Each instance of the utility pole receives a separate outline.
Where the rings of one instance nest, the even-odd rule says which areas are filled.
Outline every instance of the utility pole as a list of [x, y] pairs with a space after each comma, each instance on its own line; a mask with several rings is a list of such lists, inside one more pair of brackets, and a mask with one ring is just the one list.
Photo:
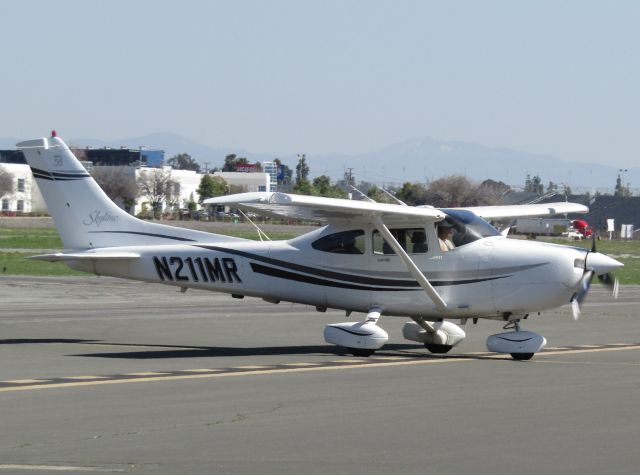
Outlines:
[[348, 167], [345, 173], [345, 180], [347, 183], [347, 185], [355, 186], [353, 174], [353, 168], [349, 167]]
[[206, 161], [202, 163], [204, 163], [205, 174], [208, 174], [208, 166], [210, 162]]

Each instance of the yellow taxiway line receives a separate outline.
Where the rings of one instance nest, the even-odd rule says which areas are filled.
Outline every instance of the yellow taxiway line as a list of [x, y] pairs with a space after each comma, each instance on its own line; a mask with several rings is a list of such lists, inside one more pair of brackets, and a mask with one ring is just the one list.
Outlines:
[[[177, 371], [177, 374], [158, 372], [151, 372], [129, 373], [111, 376], [74, 376], [46, 379], [39, 379], [0, 381], [0, 384], [10, 384], [0, 388], [0, 392], [8, 392], [104, 385], [149, 382], [189, 380], [276, 374], [282, 374], [355, 369], [454, 363], [467, 362], [488, 359], [494, 359], [510, 361], [510, 356], [490, 353], [475, 353], [467, 354], [416, 359], [410, 357], [404, 360], [392, 359], [383, 357], [366, 360], [356, 360], [352, 359], [336, 360], [325, 363], [293, 363], [268, 366], [243, 366], [221, 369], [189, 369]], [[536, 355], [537, 362], [545, 363], [544, 357], [560, 355], [625, 351], [640, 349], [640, 344], [616, 344], [605, 347], [595, 347], [587, 345], [573, 349], [544, 351]], [[47, 382], [53, 379], [71, 380], [62, 382]]]

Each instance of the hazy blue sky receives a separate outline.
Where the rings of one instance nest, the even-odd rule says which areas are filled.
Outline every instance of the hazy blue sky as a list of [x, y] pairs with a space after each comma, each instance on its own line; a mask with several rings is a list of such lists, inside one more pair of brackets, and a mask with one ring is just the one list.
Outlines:
[[88, 1], [15, 1], [1, 3], [0, 137], [30, 138], [44, 135], [53, 127], [65, 138], [119, 139], [155, 132], [173, 132], [209, 145], [276, 153], [368, 152], [408, 138], [430, 136], [552, 154], [564, 159], [605, 163], [623, 167], [640, 166], [640, 2], [636, 1], [325, 1]]

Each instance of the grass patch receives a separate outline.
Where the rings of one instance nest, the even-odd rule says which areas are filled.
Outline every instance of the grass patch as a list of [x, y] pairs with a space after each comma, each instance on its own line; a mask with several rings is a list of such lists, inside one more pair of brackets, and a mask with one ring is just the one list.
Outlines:
[[[635, 257], [623, 258], [616, 258], [625, 265], [623, 268], [615, 271], [615, 275], [619, 280], [621, 284], [627, 284], [640, 285], [640, 255]], [[593, 281], [597, 283], [597, 279]]]
[[[55, 228], [0, 228], [0, 248], [6, 251], [0, 253], [0, 275], [47, 276], [69, 276], [88, 275], [85, 273], [71, 269], [62, 262], [49, 262], [27, 259], [28, 256], [34, 255], [41, 249], [63, 249], [62, 242]], [[229, 229], [224, 231], [225, 235], [247, 239], [258, 240], [257, 232], [251, 231]], [[296, 237], [298, 233], [286, 232], [267, 233], [272, 240], [284, 240]], [[16, 252], [11, 252], [10, 249], [34, 249], [34, 253]]]
[[[0, 228], [0, 249], [63, 249], [63, 244], [55, 228]], [[259, 240], [257, 232], [253, 230], [235, 230], [232, 228], [217, 233], [246, 239]], [[288, 240], [300, 234], [292, 232], [274, 232], [266, 234], [273, 240]]]
[[0, 228], [0, 249], [62, 249], [62, 242], [55, 228]]
[[[627, 241], [615, 240], [606, 240], [602, 240], [596, 241], [596, 247], [598, 252], [613, 256], [624, 256], [628, 255], [633, 256], [640, 256], [640, 240], [631, 240]], [[590, 249], [591, 249], [592, 243], [590, 239], [579, 241], [572, 241], [564, 239], [554, 238], [550, 239], [543, 239], [546, 241], [564, 245], [568, 245]]]
[[0, 275], [45, 276], [65, 276], [88, 275], [85, 273], [71, 269], [64, 264], [59, 262], [49, 262], [27, 259], [27, 257], [34, 254], [18, 252], [0, 252]]
[[[619, 280], [621, 284], [627, 284], [640, 285], [640, 240], [633, 240], [627, 241], [603, 239], [596, 242], [596, 248], [598, 252], [608, 255], [623, 263], [625, 268], [615, 271], [615, 275]], [[592, 243], [590, 239], [579, 241], [572, 241], [560, 238], [541, 238], [537, 240], [564, 245], [568, 245], [587, 249], [591, 249]], [[598, 282], [595, 278], [594, 284]]]

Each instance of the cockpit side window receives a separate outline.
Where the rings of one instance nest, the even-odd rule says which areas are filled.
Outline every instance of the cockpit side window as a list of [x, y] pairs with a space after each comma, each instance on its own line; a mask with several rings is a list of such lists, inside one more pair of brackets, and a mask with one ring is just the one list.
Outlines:
[[445, 227], [449, 227], [453, 232], [451, 239], [456, 248], [486, 237], [501, 235], [496, 229], [487, 222], [470, 211], [466, 210], [452, 209], [440, 209], [448, 215], [442, 223], [436, 223], [436, 228]]
[[[409, 254], [426, 254], [428, 250], [426, 234], [424, 228], [409, 228], [407, 229], [390, 229], [390, 231], [403, 249]], [[388, 255], [395, 254], [395, 252], [378, 231], [373, 231], [373, 246], [374, 254], [379, 255]]]
[[364, 254], [365, 247], [364, 230], [351, 230], [331, 234], [321, 237], [312, 243], [312, 248], [323, 252], [343, 254]]

